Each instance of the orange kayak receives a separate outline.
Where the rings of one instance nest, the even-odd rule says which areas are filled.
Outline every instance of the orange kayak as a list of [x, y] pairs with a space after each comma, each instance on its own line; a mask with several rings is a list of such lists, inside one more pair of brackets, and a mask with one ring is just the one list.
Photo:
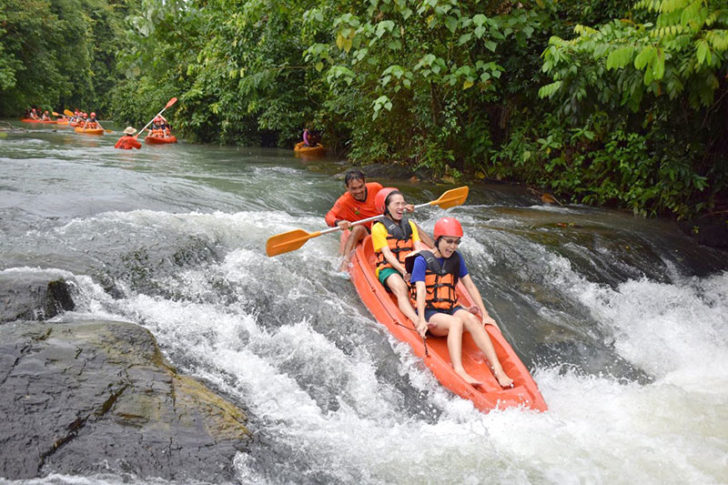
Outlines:
[[103, 135], [104, 131], [104, 129], [100, 128], [94, 128], [96, 129], [89, 128], [75, 127], [74, 130], [77, 133], [96, 135]]
[[[355, 250], [349, 272], [360, 298], [375, 318], [387, 328], [397, 339], [410, 345], [415, 355], [421, 358], [442, 385], [460, 397], [472, 401], [475, 407], [484, 412], [498, 408], [517, 407], [521, 406], [540, 411], [547, 411], [547, 406], [535, 382], [525, 366], [499, 330], [490, 324], [485, 327], [504, 370], [514, 381], [514, 387], [505, 389], [500, 386], [493, 375], [483, 353], [476, 346], [469, 333], [465, 332], [463, 338], [462, 359], [466, 372], [485, 384], [478, 388], [471, 386], [455, 373], [450, 361], [446, 338], [432, 337], [427, 338], [427, 356], [423, 340], [415, 330], [413, 325], [400, 311], [395, 297], [386, 291], [375, 275], [375, 257], [370, 235]], [[461, 281], [458, 285], [459, 302], [467, 308], [473, 305]], [[347, 231], [342, 237], [342, 243], [348, 235]]]
[[304, 146], [304, 142], [302, 141], [295, 145], [294, 149], [294, 153], [297, 154], [311, 156], [320, 156], [325, 155], [326, 149], [323, 145], [319, 144], [313, 147], [309, 146]]
[[52, 120], [41, 120], [26, 118], [22, 119], [21, 118], [21, 122], [29, 123], [50, 124], [56, 124], [56, 121]]
[[145, 143], [158, 144], [177, 143], [177, 139], [175, 136], [159, 137], [151, 135], [147, 135], [144, 139]]

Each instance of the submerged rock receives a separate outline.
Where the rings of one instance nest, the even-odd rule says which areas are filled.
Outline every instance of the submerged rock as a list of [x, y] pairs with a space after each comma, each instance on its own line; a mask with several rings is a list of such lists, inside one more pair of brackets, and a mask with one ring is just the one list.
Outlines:
[[198, 381], [178, 374], [164, 359], [153, 336], [144, 328], [133, 323], [94, 321], [55, 324], [16, 322], [0, 326], [0, 414], [5, 420], [0, 431], [0, 476], [11, 479], [43, 477], [51, 473], [90, 475], [97, 473], [131, 473], [140, 478], [158, 477], [182, 482], [199, 480], [216, 483], [234, 480], [233, 459], [236, 453], [247, 450], [249, 439], [245, 414], [239, 408], [215, 394]]

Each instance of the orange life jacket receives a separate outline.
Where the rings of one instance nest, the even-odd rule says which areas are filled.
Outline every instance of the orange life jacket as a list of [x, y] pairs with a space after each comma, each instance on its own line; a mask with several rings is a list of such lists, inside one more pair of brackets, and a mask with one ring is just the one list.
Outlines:
[[[425, 275], [426, 296], [425, 307], [426, 310], [444, 310], [451, 311], [458, 303], [458, 299], [456, 291], [456, 286], [459, 278], [460, 262], [460, 255], [456, 251], [451, 257], [444, 260], [442, 265], [431, 251], [420, 251], [418, 254], [424, 257], [427, 265]], [[416, 309], [416, 285], [410, 285], [410, 298], [413, 305]], [[414, 262], [414, 258], [409, 258], [406, 265], [407, 271], [411, 272]]]
[[[398, 224], [388, 217], [385, 216], [376, 221], [384, 224], [387, 230], [387, 243], [389, 248], [400, 263], [404, 265], [406, 256], [414, 250], [414, 242], [412, 236], [412, 229], [408, 219], [404, 216]], [[392, 265], [385, 259], [383, 251], [376, 252], [376, 265], [380, 272], [386, 268], [392, 268]]]

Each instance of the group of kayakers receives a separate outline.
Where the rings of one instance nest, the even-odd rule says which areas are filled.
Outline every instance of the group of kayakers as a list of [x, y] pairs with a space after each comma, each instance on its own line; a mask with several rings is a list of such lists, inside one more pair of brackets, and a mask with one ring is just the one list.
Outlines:
[[[447, 338], [447, 345], [454, 371], [472, 386], [479, 386], [483, 384], [465, 372], [462, 362], [462, 338], [464, 330], [469, 332], [477, 346], [483, 353], [492, 367], [495, 378], [502, 387], [510, 387], [514, 383], [502, 368], [484, 325], [498, 325], [486, 310], [480, 293], [471, 278], [464, 260], [457, 250], [464, 234], [460, 222], [452, 217], [443, 217], [436, 222], [432, 238], [405, 215], [415, 209], [406, 203], [404, 196], [399, 190], [373, 182], [367, 183], [363, 171], [351, 170], [345, 174], [346, 191], [336, 202], [325, 218], [328, 225], [351, 231], [344, 249], [343, 271], [348, 266], [354, 246], [370, 233], [376, 257], [376, 274], [381, 284], [396, 297], [400, 310], [412, 323], [422, 337], [429, 335]], [[459, 304], [456, 289], [458, 281], [462, 283], [477, 308], [466, 309]], [[382, 216], [374, 222], [351, 225], [357, 221], [378, 216]]]
[[42, 111], [36, 108], [26, 109], [25, 118], [40, 121], [52, 121], [50, 114], [48, 110]]

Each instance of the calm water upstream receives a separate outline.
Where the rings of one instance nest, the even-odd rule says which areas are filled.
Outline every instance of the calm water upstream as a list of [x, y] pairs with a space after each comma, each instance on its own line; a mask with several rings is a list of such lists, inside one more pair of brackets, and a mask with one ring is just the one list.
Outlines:
[[[251, 454], [238, 456], [235, 464], [241, 483], [513, 483], [517, 484], [728, 483], [728, 259], [725, 254], [693, 245], [671, 222], [640, 219], [624, 213], [576, 206], [544, 206], [535, 197], [508, 186], [473, 185], [467, 204], [448, 211], [462, 220], [466, 234], [461, 249], [492, 313], [536, 380], [550, 408], [545, 414], [513, 409], [482, 413], [440, 387], [429, 371], [368, 314], [350, 282], [338, 271], [338, 239], [334, 234], [313, 239], [300, 250], [269, 259], [263, 253], [267, 237], [296, 228], [312, 231], [324, 228], [323, 216], [344, 186], [332, 175], [346, 168], [332, 160], [313, 163], [293, 158], [292, 151], [188, 145], [150, 146], [131, 152], [112, 149], [119, 133], [97, 137], [12, 124], [23, 131], [0, 133], [0, 272], [34, 271], [60, 275], [76, 283], [78, 309], [69, 317], [118, 319], [139, 323], [153, 332], [170, 361], [180, 370], [201, 379], [247, 411], [255, 438]], [[413, 204], [432, 200], [453, 186], [399, 185]], [[81, 475], [22, 482], [27, 483], [122, 483], [125, 477]], [[433, 207], [414, 216], [429, 231], [444, 211]]]

